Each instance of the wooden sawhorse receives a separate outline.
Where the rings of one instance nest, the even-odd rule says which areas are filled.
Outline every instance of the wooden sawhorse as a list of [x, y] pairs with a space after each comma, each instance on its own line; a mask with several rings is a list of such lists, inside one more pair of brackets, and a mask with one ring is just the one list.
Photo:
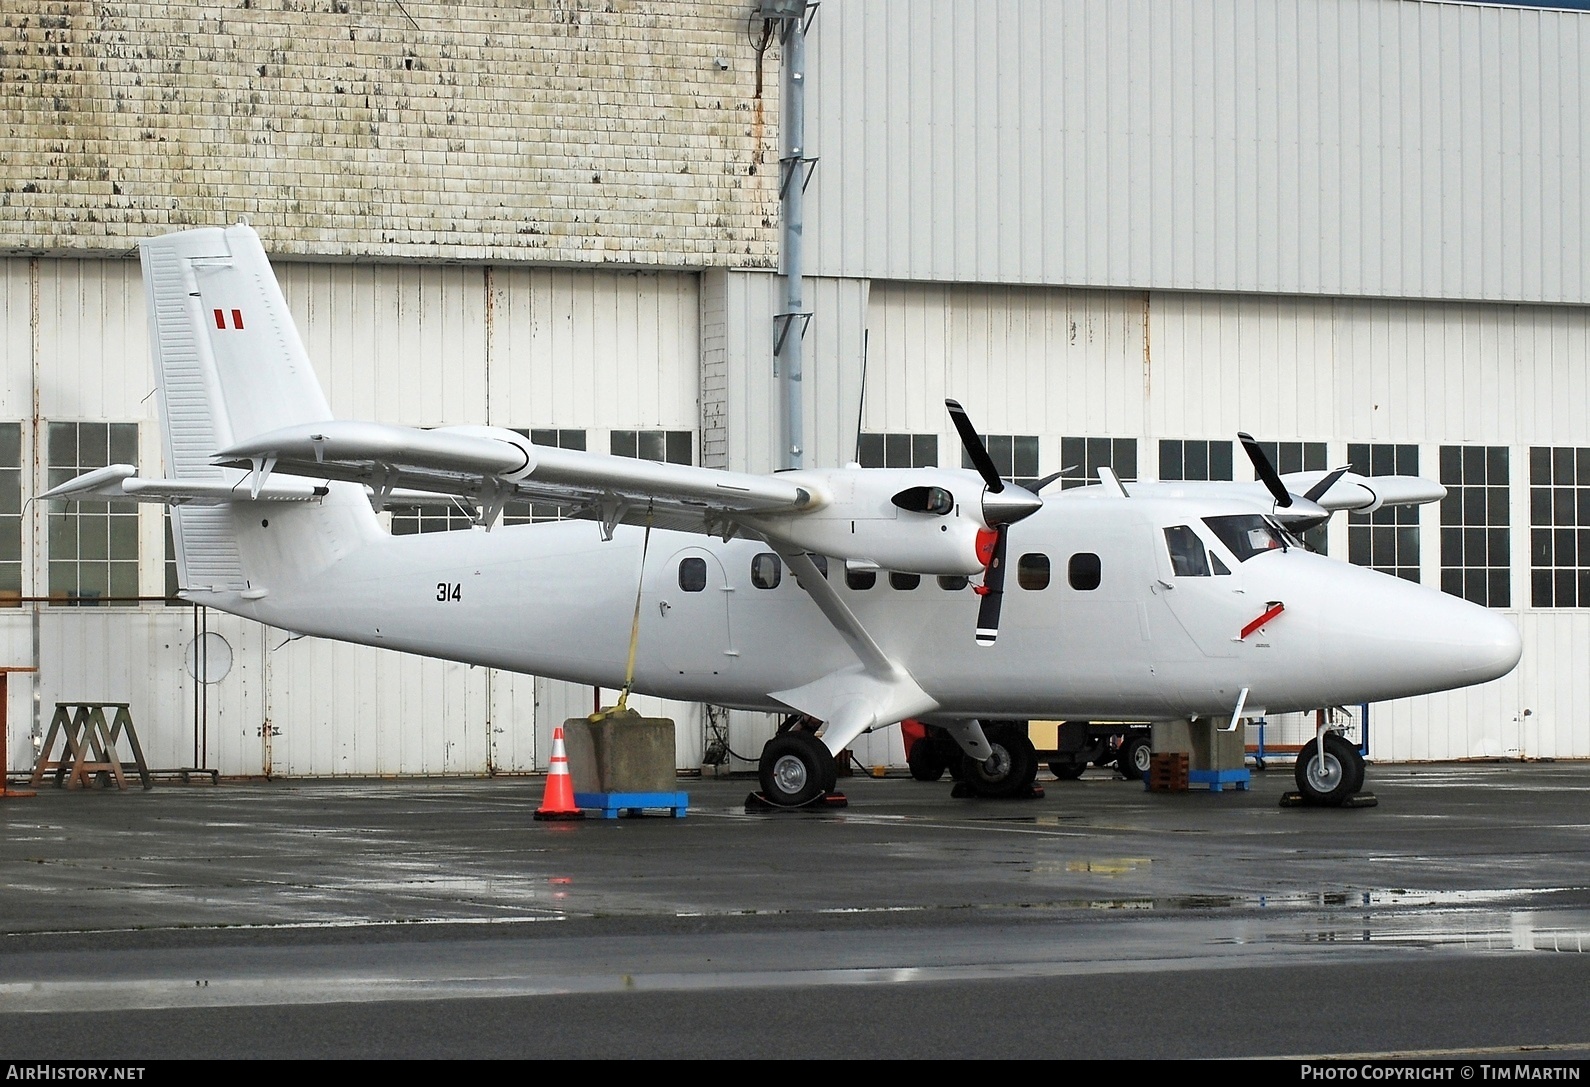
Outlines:
[[[133, 754], [133, 765], [137, 770], [144, 790], [154, 787], [131, 717], [128, 703], [57, 703], [54, 713], [31, 778], [31, 784], [37, 788], [47, 773], [54, 772], [56, 784], [71, 788], [89, 786], [97, 780], [107, 785], [112, 778], [120, 790], [127, 787], [124, 763], [119, 754], [118, 741], [125, 735]], [[60, 759], [51, 759], [58, 735], [65, 743]], [[112, 718], [107, 722], [106, 710], [114, 710]]]

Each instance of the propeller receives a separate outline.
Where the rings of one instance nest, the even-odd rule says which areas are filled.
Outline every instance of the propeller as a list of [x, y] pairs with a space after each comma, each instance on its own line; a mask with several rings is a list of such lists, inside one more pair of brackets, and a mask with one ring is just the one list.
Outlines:
[[1260, 445], [1250, 434], [1239, 432], [1238, 437], [1255, 470], [1256, 475], [1266, 486], [1274, 498], [1277, 506], [1281, 508], [1288, 508], [1292, 506], [1294, 498], [1288, 490]]
[[981, 598], [976, 628], [976, 641], [979, 646], [992, 646], [997, 639], [1002, 601], [1009, 525], [1030, 515], [1042, 507], [1043, 499], [1029, 489], [1002, 479], [985, 445], [962, 406], [954, 399], [947, 399], [945, 403], [967, 456], [984, 480], [985, 488], [981, 503], [982, 520], [987, 528], [979, 534], [978, 553], [986, 568], [983, 583], [976, 591]]
[[1346, 466], [1333, 470], [1314, 485], [1305, 495], [1297, 496], [1289, 491], [1260, 445], [1250, 434], [1239, 432], [1238, 437], [1255, 470], [1256, 475], [1265, 485], [1275, 499], [1277, 519], [1294, 531], [1305, 532], [1327, 521], [1332, 514], [1317, 503], [1351, 466]]

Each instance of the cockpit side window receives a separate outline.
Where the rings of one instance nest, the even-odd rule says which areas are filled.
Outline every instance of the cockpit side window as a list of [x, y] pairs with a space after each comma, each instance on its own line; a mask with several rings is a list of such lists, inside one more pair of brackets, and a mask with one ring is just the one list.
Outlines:
[[1204, 522], [1240, 562], [1245, 562], [1257, 555], [1274, 550], [1285, 550], [1288, 544], [1283, 532], [1260, 514], [1245, 514], [1203, 518]]
[[1210, 576], [1210, 568], [1206, 549], [1197, 535], [1189, 526], [1183, 525], [1163, 528], [1174, 571], [1175, 576]]

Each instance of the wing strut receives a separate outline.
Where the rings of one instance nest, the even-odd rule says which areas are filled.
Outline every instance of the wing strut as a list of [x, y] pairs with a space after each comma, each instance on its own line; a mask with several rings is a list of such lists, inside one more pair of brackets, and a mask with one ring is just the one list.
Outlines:
[[859, 621], [805, 552], [785, 547], [768, 540], [796, 576], [799, 583], [860, 660], [859, 665], [833, 672], [801, 687], [769, 694], [794, 708], [825, 722], [821, 738], [830, 751], [837, 754], [868, 729], [933, 712], [939, 707], [906, 670], [893, 661]]

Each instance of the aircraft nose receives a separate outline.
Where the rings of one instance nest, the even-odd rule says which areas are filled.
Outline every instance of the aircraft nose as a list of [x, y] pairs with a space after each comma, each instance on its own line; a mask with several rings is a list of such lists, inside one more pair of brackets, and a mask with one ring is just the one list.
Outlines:
[[1425, 641], [1423, 656], [1427, 667], [1440, 678], [1444, 687], [1461, 687], [1487, 682], [1504, 676], [1516, 666], [1521, 657], [1522, 645], [1519, 631], [1508, 619], [1492, 610], [1450, 595], [1430, 593], [1425, 598], [1426, 604], [1416, 621]]
[[1328, 582], [1329, 594], [1308, 602], [1325, 620], [1319, 658], [1351, 677], [1334, 691], [1332, 701], [1380, 701], [1476, 685], [1506, 676], [1519, 662], [1522, 648], [1519, 630], [1502, 614], [1460, 598], [1369, 570], [1338, 564]]
[[1481, 683], [1506, 675], [1519, 663], [1522, 651], [1521, 635], [1514, 624], [1501, 615], [1486, 609], [1476, 608], [1465, 616], [1460, 638], [1462, 645], [1461, 657], [1465, 683]]

